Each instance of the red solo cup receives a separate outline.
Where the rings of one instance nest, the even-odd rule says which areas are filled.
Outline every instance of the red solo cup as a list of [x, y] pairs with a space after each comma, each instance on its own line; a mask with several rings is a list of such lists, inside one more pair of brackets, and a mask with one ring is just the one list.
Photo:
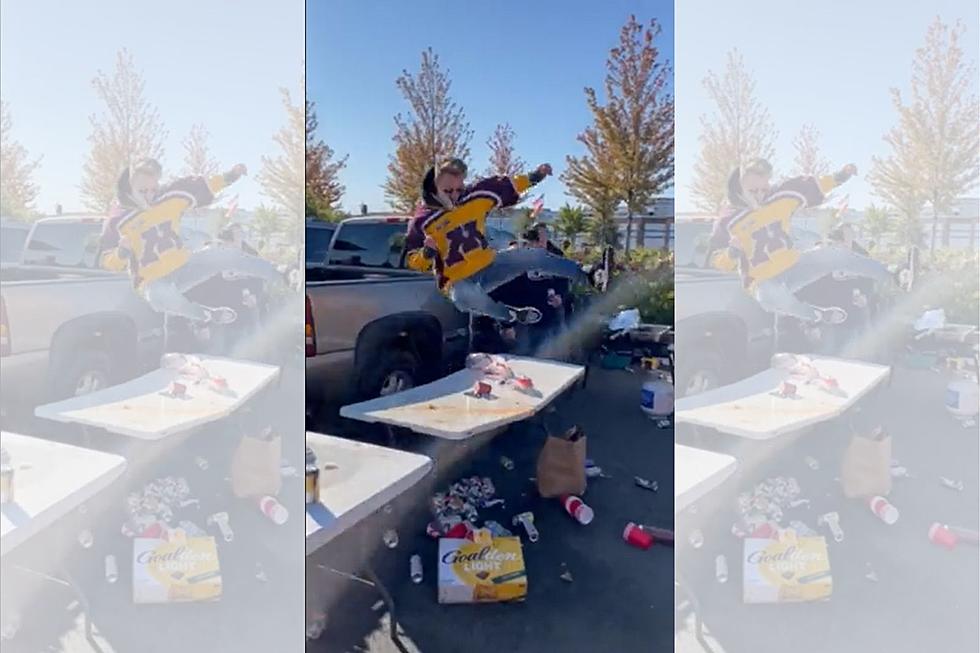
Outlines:
[[482, 381], [478, 381], [474, 386], [472, 391], [474, 395], [478, 397], [482, 397], [489, 396], [492, 391], [491, 385], [487, 383]]
[[873, 513], [888, 525], [892, 525], [897, 522], [899, 515], [897, 508], [888, 502], [888, 500], [881, 496], [875, 496], [870, 499], [869, 505]]
[[174, 397], [182, 397], [186, 395], [186, 385], [175, 381], [171, 383], [169, 390], [170, 390], [169, 394]]
[[259, 502], [259, 506], [262, 512], [274, 522], [278, 525], [284, 524], [288, 519], [288, 510], [272, 496], [265, 496]]
[[582, 525], [587, 525], [591, 523], [594, 517], [594, 511], [578, 497], [571, 495], [567, 495], [561, 499], [566, 512]]
[[953, 550], [956, 546], [958, 542], [958, 537], [944, 525], [937, 523], [933, 523], [930, 527], [928, 533], [929, 538], [933, 543], [941, 546], [949, 550]]
[[533, 381], [528, 377], [523, 375], [515, 378], [514, 380], [514, 384], [519, 390], [528, 391], [533, 390]]
[[630, 521], [626, 526], [623, 532], [623, 539], [629, 544], [635, 547], [640, 548], [645, 550], [650, 548], [654, 544], [654, 539], [652, 535], [644, 530], [634, 523]]
[[455, 539], [469, 539], [472, 530], [468, 522], [460, 522], [448, 529], [443, 537]]
[[770, 539], [777, 539], [779, 535], [778, 529], [774, 527], [771, 523], [767, 522], [760, 525], [752, 531], [751, 538]]

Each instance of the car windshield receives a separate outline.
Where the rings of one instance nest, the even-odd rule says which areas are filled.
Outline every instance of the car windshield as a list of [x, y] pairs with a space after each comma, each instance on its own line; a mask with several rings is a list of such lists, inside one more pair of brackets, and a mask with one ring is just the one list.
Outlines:
[[306, 243], [305, 241], [306, 253], [305, 259], [307, 265], [316, 265], [326, 263], [326, 259], [330, 243], [336, 230], [335, 225], [325, 223], [319, 224], [312, 224], [308, 223], [306, 229]]
[[26, 225], [21, 226], [3, 225], [0, 229], [0, 262], [9, 263], [20, 261], [24, 245], [29, 229]]
[[102, 226], [102, 222], [98, 220], [76, 222], [58, 221], [37, 223], [24, 251], [23, 262], [29, 264], [68, 267], [95, 268]]

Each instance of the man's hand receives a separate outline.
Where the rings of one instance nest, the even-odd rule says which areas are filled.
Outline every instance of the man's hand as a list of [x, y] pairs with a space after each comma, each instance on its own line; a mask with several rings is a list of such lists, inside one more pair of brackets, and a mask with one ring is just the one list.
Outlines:
[[842, 184], [852, 177], [857, 174], [857, 167], [853, 164], [846, 164], [840, 171], [835, 174], [835, 178], [838, 183]]
[[432, 235], [427, 235], [424, 241], [424, 247], [428, 248], [437, 249], [437, 245], [436, 241]]
[[513, 343], [512, 342], [516, 341], [516, 330], [512, 327], [508, 327], [501, 330], [500, 334], [503, 340]]
[[545, 163], [538, 166], [535, 171], [543, 178], [552, 175], [553, 171], [551, 165], [547, 163]]
[[558, 308], [562, 306], [563, 302], [561, 295], [559, 295], [551, 291], [549, 293], [547, 301], [548, 305], [554, 308]]
[[243, 176], [247, 174], [247, 169], [245, 165], [241, 163], [234, 165], [224, 176], [226, 183], [230, 184], [233, 183]]

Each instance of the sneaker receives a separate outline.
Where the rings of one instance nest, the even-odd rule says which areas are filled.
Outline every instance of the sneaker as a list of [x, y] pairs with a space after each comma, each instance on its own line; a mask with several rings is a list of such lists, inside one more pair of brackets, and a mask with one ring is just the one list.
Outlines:
[[526, 325], [530, 324], [534, 324], [540, 321], [542, 317], [541, 313], [538, 309], [531, 307], [525, 307], [523, 308], [512, 308], [511, 311], [512, 320], [519, 322]]
[[843, 323], [847, 319], [848, 315], [846, 311], [839, 307], [821, 308], [817, 307], [819, 318], [817, 322], [834, 325]]
[[219, 325], [229, 324], [233, 322], [237, 319], [237, 312], [233, 309], [226, 307], [210, 308], [212, 307], [205, 307], [209, 313], [209, 319], [207, 323]]

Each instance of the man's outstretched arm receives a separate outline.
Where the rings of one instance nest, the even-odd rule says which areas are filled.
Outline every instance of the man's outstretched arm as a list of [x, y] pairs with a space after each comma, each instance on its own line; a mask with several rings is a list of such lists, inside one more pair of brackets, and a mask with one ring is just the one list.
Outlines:
[[534, 170], [526, 174], [521, 174], [511, 177], [499, 176], [482, 179], [467, 190], [467, 195], [480, 192], [492, 195], [498, 203], [498, 207], [509, 207], [518, 203], [523, 193], [533, 186], [539, 183], [553, 173], [550, 164], [542, 164]]

